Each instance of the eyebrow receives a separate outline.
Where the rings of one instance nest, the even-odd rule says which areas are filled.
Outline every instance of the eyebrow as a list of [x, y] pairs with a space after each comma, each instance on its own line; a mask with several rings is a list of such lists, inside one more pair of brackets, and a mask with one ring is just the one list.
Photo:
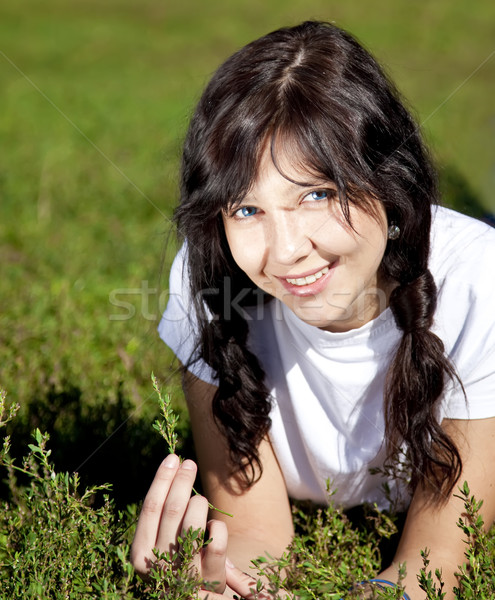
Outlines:
[[[328, 189], [333, 189], [338, 192], [337, 184], [333, 181], [325, 178], [318, 178], [313, 181], [299, 181], [291, 179], [284, 174], [280, 173], [287, 182], [289, 188], [295, 190], [299, 188], [307, 189], [311, 188]], [[250, 189], [245, 196], [238, 198], [230, 203], [224, 210], [231, 210], [234, 208], [242, 206], [249, 206], [252, 202], [256, 203], [256, 198], [252, 196], [252, 192]]]
[[[307, 175], [315, 178], [306, 181], [302, 180], [293, 179], [289, 177], [283, 172], [279, 171], [282, 177], [287, 181], [299, 187], [316, 187], [320, 186], [322, 187], [335, 186], [336, 189], [337, 187], [335, 182], [323, 176], [319, 176], [315, 174], [307, 173]], [[303, 173], [300, 175], [303, 176]]]
[[320, 187], [325, 188], [330, 187], [334, 187], [337, 189], [335, 182], [325, 179], [321, 179], [317, 180], [308, 182], [301, 182], [293, 181], [294, 184], [300, 187], [308, 188], [311, 187]]

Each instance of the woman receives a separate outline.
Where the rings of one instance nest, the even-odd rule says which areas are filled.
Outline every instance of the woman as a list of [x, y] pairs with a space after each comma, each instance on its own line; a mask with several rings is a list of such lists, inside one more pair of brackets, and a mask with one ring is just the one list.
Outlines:
[[[204, 580], [220, 582], [211, 598], [228, 597], [232, 590], [248, 598], [254, 582], [244, 573], [253, 557], [282, 554], [293, 534], [289, 497], [325, 502], [328, 478], [336, 492], [332, 499], [346, 508], [372, 501], [385, 508], [384, 481], [392, 487], [396, 502], [409, 510], [394, 562], [379, 575], [382, 580], [397, 581], [397, 563], [407, 562], [406, 592], [412, 600], [424, 597], [415, 580], [422, 563], [419, 550], [429, 547], [432, 567], [441, 567], [448, 590], [456, 584], [454, 572], [463, 559], [463, 545], [456, 523], [464, 506], [453, 495], [460, 477], [468, 481], [474, 495], [485, 500], [483, 512], [487, 524], [495, 519], [495, 435], [495, 328], [492, 310], [495, 282], [486, 275], [495, 257], [495, 232], [481, 223], [437, 206], [436, 179], [417, 127], [376, 61], [348, 34], [330, 24], [309, 22], [276, 31], [244, 47], [219, 68], [204, 92], [191, 123], [184, 147], [181, 199], [176, 215], [179, 231], [186, 241], [174, 264], [170, 281], [171, 299], [160, 326], [160, 334], [184, 365], [184, 385], [204, 489], [211, 503], [234, 514], [234, 519], [217, 517], [208, 523], [212, 540], [199, 565]], [[161, 465], [144, 504], [133, 545], [133, 561], [138, 572], [146, 573], [153, 548], [168, 549], [183, 527], [206, 527], [207, 500], [190, 494], [197, 466], [169, 455]], [[385, 477], [385, 463], [409, 472], [409, 486]]]

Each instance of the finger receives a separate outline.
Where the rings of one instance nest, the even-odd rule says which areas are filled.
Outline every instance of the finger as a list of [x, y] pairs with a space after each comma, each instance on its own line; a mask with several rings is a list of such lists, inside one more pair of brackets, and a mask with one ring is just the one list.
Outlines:
[[[195, 495], [190, 498], [182, 523], [182, 536], [189, 530], [195, 531], [199, 529], [205, 532], [207, 527], [208, 507], [208, 502], [204, 496]], [[192, 566], [201, 577], [202, 572], [201, 561], [201, 553], [198, 552], [195, 556], [193, 561]]]
[[267, 600], [270, 596], [265, 592], [261, 591], [257, 593], [257, 580], [251, 576], [234, 566], [227, 559], [226, 580], [227, 584], [234, 592], [247, 600]]
[[204, 590], [200, 590], [198, 593], [198, 598], [202, 599], [203, 600], [225, 600], [230, 597], [223, 594], [216, 593], [211, 591]]
[[207, 527], [207, 521], [209, 508], [207, 499], [204, 496], [196, 494], [190, 498], [182, 521], [182, 532], [192, 529], [194, 531], [198, 529], [205, 531]]
[[165, 458], [158, 469], [154, 479], [146, 496], [140, 514], [131, 550], [131, 560], [137, 572], [144, 575], [149, 569], [155, 557], [153, 555], [152, 550], [156, 545], [159, 526], [164, 503], [180, 464], [179, 458], [176, 455], [172, 454]]
[[196, 464], [192, 460], [187, 460], [182, 463], [177, 471], [164, 504], [159, 526], [157, 541], [157, 547], [163, 552], [176, 550], [177, 545], [177, 536], [181, 534], [182, 523], [190, 498], [197, 470]]
[[226, 562], [228, 539], [228, 531], [225, 523], [218, 520], [211, 520], [208, 524], [209, 537], [211, 541], [204, 549], [201, 565], [202, 575], [203, 579], [207, 581], [215, 584], [213, 589], [218, 592], [223, 592], [226, 585]]

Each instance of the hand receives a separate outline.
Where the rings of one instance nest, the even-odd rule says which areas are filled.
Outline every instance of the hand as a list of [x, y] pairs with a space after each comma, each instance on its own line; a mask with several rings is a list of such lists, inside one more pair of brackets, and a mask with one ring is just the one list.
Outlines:
[[131, 549], [131, 562], [140, 576], [146, 577], [156, 558], [152, 551], [156, 547], [160, 553], [177, 550], [177, 537], [190, 528], [208, 530], [211, 541], [197, 556], [194, 566], [202, 579], [209, 582], [215, 582], [214, 592], [224, 593], [226, 585], [226, 556], [228, 536], [226, 524], [218, 520], [208, 520], [208, 504], [205, 497], [191, 494], [197, 471], [196, 463], [186, 459], [182, 464], [176, 455], [171, 454], [164, 459], [159, 468], [144, 501]]
[[[226, 578], [227, 584], [232, 591], [243, 600], [269, 600], [275, 597], [264, 591], [256, 592], [257, 584], [257, 580], [253, 577], [237, 568], [227, 558], [226, 563]], [[205, 590], [201, 590], [198, 597], [204, 600], [225, 600], [232, 597], [231, 595], [209, 592]], [[276, 596], [278, 598], [289, 598], [287, 592], [280, 590]]]

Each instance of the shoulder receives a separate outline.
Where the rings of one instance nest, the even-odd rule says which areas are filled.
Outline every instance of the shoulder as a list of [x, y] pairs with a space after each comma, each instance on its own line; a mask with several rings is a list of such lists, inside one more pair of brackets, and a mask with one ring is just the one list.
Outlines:
[[158, 326], [158, 332], [160, 337], [173, 352], [183, 365], [187, 365], [187, 369], [205, 383], [217, 385], [217, 377], [213, 371], [199, 356], [199, 337], [200, 325], [195, 311], [189, 286], [188, 253], [187, 243], [184, 243], [175, 258], [170, 271], [167, 304]]
[[494, 278], [487, 276], [495, 258], [495, 229], [478, 220], [446, 208], [439, 206], [434, 206], [432, 214], [430, 269], [438, 285], [447, 278], [462, 282], [467, 286], [473, 283], [477, 286], [489, 284]]
[[438, 306], [436, 316], [436, 321], [443, 324], [448, 337], [455, 336], [456, 327], [465, 329], [468, 324], [470, 329], [493, 331], [495, 336], [495, 320], [493, 316], [493, 302], [495, 291], [495, 277], [491, 274], [495, 260], [495, 229], [482, 222], [445, 208], [435, 207], [434, 212], [430, 261], [429, 266], [438, 288]]
[[188, 287], [184, 285], [187, 279], [188, 246], [186, 240], [180, 248], [177, 253], [172, 264], [169, 277], [169, 288], [177, 288]]
[[493, 400], [495, 396], [495, 319], [493, 307], [495, 295], [495, 278], [492, 273], [495, 256], [495, 229], [477, 220], [444, 208], [436, 208], [434, 214], [430, 268], [438, 288], [438, 302], [434, 320], [434, 330], [444, 342], [446, 351], [456, 368], [466, 390], [468, 401], [466, 405], [462, 394], [456, 393], [449, 394], [447, 416], [454, 418], [483, 418], [495, 415], [495, 406]]
[[433, 222], [431, 236], [431, 250], [429, 267], [437, 285], [439, 296], [438, 310], [456, 313], [449, 315], [449, 319], [469, 319], [473, 324], [475, 316], [479, 325], [495, 328], [493, 316], [493, 301], [495, 294], [495, 278], [492, 273], [495, 262], [495, 229], [480, 221], [445, 208], [435, 207], [433, 214]]
[[178, 252], [173, 262], [169, 276], [169, 283], [167, 293], [167, 306], [162, 316], [162, 320], [159, 326], [159, 332], [164, 326], [166, 321], [170, 321], [175, 323], [187, 320], [190, 313], [191, 299], [188, 282], [187, 255], [187, 245], [185, 242]]

